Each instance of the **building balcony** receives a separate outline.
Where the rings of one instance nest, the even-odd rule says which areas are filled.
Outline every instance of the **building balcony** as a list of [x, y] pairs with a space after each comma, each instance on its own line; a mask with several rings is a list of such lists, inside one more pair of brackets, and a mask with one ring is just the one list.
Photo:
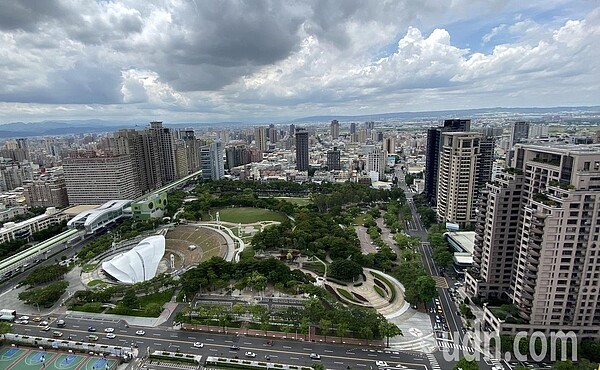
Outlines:
[[526, 284], [524, 284], [524, 291], [529, 292], [527, 293], [533, 294], [535, 291], [532, 285]]
[[525, 271], [524, 275], [529, 278], [536, 281], [537, 277], [536, 273], [528, 269], [528, 270]]
[[536, 250], [530, 249], [528, 252], [531, 257], [539, 258], [540, 257], [540, 253]]
[[536, 269], [533, 270], [536, 272], [537, 272], [537, 267], [539, 264], [539, 260], [536, 258], [530, 255], [527, 256], [528, 267], [530, 266]]
[[531, 228], [531, 232], [535, 235], [539, 235], [540, 236], [544, 234], [544, 230], [539, 227], [535, 227]]
[[533, 295], [526, 291], [522, 291], [521, 293], [521, 297], [524, 298], [523, 303], [524, 304], [528, 306], [530, 306], [532, 305]]

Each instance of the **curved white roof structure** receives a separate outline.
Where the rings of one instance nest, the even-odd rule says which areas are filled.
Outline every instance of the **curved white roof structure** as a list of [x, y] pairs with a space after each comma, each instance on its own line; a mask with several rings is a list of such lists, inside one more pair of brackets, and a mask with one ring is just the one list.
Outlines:
[[131, 284], [149, 280], [155, 276], [159, 263], [165, 252], [165, 237], [162, 235], [156, 235], [144, 239], [136, 246], [130, 250], [114, 257], [109, 261], [102, 263], [102, 269], [109, 275], [121, 282]]
[[67, 224], [68, 228], [83, 227], [90, 233], [122, 217], [124, 209], [130, 206], [132, 201], [130, 200], [112, 200], [114, 201], [107, 202], [99, 207], [91, 210], [80, 213], [68, 222]]

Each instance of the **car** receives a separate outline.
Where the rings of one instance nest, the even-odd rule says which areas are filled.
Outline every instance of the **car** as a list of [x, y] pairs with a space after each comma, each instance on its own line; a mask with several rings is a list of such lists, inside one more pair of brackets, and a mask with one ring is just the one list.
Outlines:
[[96, 335], [88, 335], [87, 337], [88, 341], [96, 341], [98, 340], [98, 336]]
[[21, 320], [28, 320], [31, 318], [28, 316], [22, 316], [18, 319]]
[[114, 328], [108, 327], [110, 328], [106, 328], [103, 330], [107, 333], [112, 333], [114, 332]]
[[41, 317], [37, 316], [31, 319], [31, 320], [35, 322], [39, 322], [42, 321]]
[[245, 357], [251, 358], [255, 358], [256, 357], [256, 353], [249, 351], [247, 352], [245, 352]]
[[62, 337], [63, 335], [64, 334], [60, 331], [53, 331], [52, 336], [55, 337]]
[[113, 333], [108, 333], [107, 335], [106, 333], [106, 338], [111, 339], [117, 338], [115, 337], [117, 336]]
[[234, 344], [233, 343], [230, 347], [230, 350], [239, 350], [240, 348], [240, 347]]
[[139, 336], [143, 336], [145, 335], [145, 331], [143, 330], [138, 330], [134, 333]]
[[320, 360], [321, 358], [321, 356], [319, 354], [315, 353], [311, 353], [310, 356], [311, 359]]
[[64, 320], [60, 319], [56, 322], [57, 327], [63, 327], [67, 324], [66, 323]]
[[43, 322], [42, 320], [39, 324], [39, 326], [48, 326], [49, 324], [49, 322], [45, 320]]
[[26, 325], [30, 322], [27, 320], [20, 320], [20, 324], [22, 324]]
[[376, 366], [381, 367], [387, 367], [388, 365], [386, 361], [377, 360], [376, 362]]
[[204, 344], [200, 342], [196, 342], [192, 345], [196, 348], [203, 348]]
[[87, 328], [88, 333], [89, 332], [96, 332], [96, 329], [94, 327], [90, 326]]
[[50, 327], [48, 326], [43, 327], [41, 330], [44, 331], [49, 331], [50, 329]]

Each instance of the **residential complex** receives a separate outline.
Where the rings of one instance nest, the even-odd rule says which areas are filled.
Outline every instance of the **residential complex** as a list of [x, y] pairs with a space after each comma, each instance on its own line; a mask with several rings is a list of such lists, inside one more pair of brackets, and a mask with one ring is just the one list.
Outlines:
[[466, 290], [471, 296], [485, 298], [505, 297], [518, 307], [519, 317], [507, 322], [494, 316], [493, 311], [486, 308], [485, 324], [502, 333], [513, 333], [519, 330], [564, 331], [572, 330], [583, 337], [600, 336], [600, 244], [598, 240], [600, 229], [600, 145], [540, 144], [517, 144], [511, 168], [494, 184], [490, 184], [482, 195], [475, 250], [475, 264], [471, 272], [466, 274]]

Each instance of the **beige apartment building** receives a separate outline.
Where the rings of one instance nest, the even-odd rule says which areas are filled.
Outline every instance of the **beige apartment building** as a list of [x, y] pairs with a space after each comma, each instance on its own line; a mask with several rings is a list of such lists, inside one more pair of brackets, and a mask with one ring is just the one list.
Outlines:
[[600, 335], [600, 218], [600, 145], [538, 145], [516, 144], [512, 164], [513, 168], [494, 184], [488, 185], [479, 214], [481, 223], [477, 229], [474, 268], [466, 274], [466, 291], [468, 295], [490, 298], [504, 294], [518, 307], [519, 317], [503, 321], [485, 307], [485, 324], [503, 334], [513, 334], [518, 331], [573, 331], [581, 337], [592, 337]]
[[442, 148], [439, 161], [437, 200], [436, 198], [438, 222], [450, 222], [463, 225], [472, 223], [476, 220], [475, 213], [475, 204], [478, 182], [478, 166], [480, 154], [480, 141], [483, 134], [475, 132], [448, 132], [442, 134]]

